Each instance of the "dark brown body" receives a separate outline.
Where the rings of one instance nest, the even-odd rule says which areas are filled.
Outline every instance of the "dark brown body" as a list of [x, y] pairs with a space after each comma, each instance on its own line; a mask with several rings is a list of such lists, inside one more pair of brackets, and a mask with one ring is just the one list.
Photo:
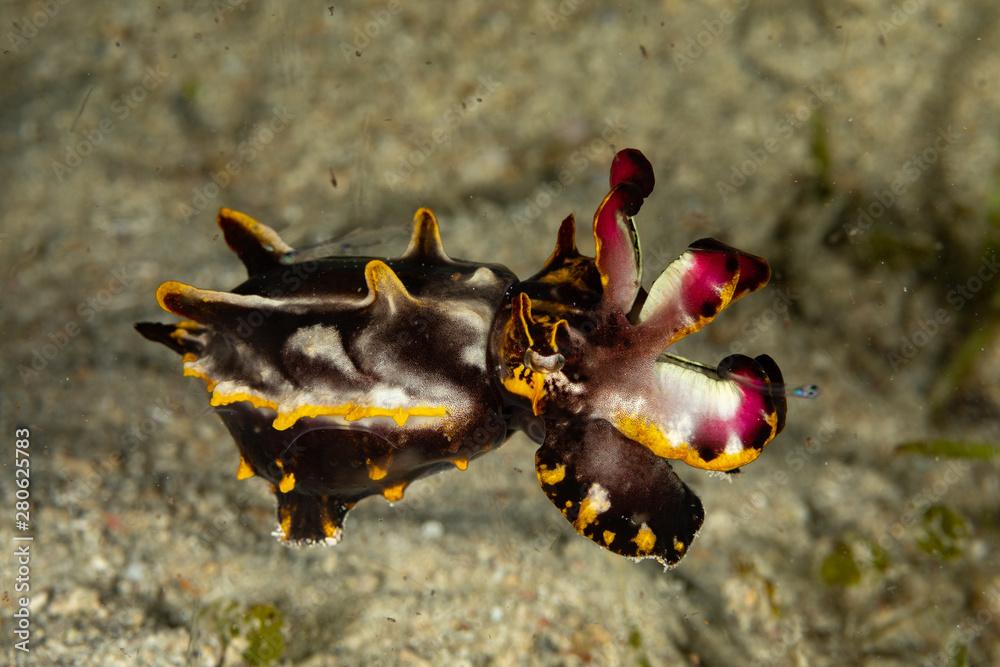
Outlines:
[[417, 210], [410, 246], [400, 258], [312, 257], [292, 249], [271, 229], [242, 214], [223, 208], [218, 218], [227, 242], [246, 264], [249, 278], [230, 292], [207, 291], [175, 282], [163, 283], [156, 294], [162, 308], [185, 319], [175, 325], [140, 323], [139, 332], [183, 355], [185, 374], [205, 381], [213, 405], [240, 448], [239, 479], [258, 476], [270, 482], [278, 501], [279, 539], [288, 543], [338, 542], [348, 510], [361, 499], [378, 494], [395, 503], [414, 480], [442, 470], [463, 468], [520, 428], [541, 445], [534, 458], [541, 489], [579, 533], [617, 554], [672, 565], [684, 557], [705, 516], [699, 499], [673, 472], [669, 459], [727, 473], [754, 460], [784, 424], [785, 406], [780, 372], [771, 358], [731, 355], [714, 368], [662, 355], [673, 342], [701, 328], [732, 302], [765, 285], [771, 272], [765, 260], [709, 239], [694, 242], [647, 291], [640, 288], [641, 260], [633, 217], [653, 188], [653, 169], [639, 151], [625, 149], [612, 162], [611, 187], [594, 216], [595, 258], [576, 251], [574, 219], [563, 220], [555, 250], [540, 272], [521, 283], [503, 266], [452, 260], [443, 249], [436, 220], [430, 210]]

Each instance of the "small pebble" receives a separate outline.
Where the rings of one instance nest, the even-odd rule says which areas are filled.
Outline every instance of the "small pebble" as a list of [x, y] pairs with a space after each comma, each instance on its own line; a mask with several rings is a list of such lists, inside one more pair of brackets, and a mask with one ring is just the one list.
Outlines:
[[441, 538], [444, 533], [444, 529], [443, 524], [438, 521], [433, 520], [425, 522], [422, 526], [421, 531], [424, 538], [433, 540]]

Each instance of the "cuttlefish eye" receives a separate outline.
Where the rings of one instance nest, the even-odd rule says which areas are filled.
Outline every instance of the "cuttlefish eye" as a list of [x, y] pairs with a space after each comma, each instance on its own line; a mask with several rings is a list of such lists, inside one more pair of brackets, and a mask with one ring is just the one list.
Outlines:
[[523, 364], [532, 371], [549, 373], [558, 371], [562, 369], [565, 363], [565, 358], [562, 354], [558, 353], [550, 355], [542, 355], [529, 347], [524, 354]]

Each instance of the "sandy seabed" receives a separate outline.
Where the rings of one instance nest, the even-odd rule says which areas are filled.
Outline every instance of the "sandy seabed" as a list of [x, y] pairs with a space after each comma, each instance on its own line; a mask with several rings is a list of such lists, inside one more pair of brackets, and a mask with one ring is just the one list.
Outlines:
[[[0, 523], [4, 545], [3, 654], [25, 665], [1000, 665], [1000, 588], [997, 460], [899, 453], [900, 443], [933, 439], [1000, 443], [1000, 278], [1000, 32], [996, 2], [837, 2], [457, 3], [453, 6], [392, 2], [291, 4], [231, 1], [181, 3], [9, 2], [0, 23], [0, 254], [4, 460], [0, 485], [10, 510]], [[626, 145], [642, 149], [657, 169], [657, 188], [638, 217], [648, 283], [693, 240], [708, 235], [769, 258], [776, 272], [770, 286], [682, 344], [678, 352], [713, 364], [731, 352], [771, 353], [791, 383], [819, 383], [821, 398], [790, 403], [786, 429], [759, 460], [729, 482], [692, 469], [678, 470], [706, 505], [702, 533], [679, 567], [666, 573], [653, 562], [631, 563], [579, 538], [537, 488], [531, 443], [521, 435], [470, 466], [416, 483], [396, 506], [372, 498], [352, 511], [342, 543], [332, 548], [289, 550], [273, 540], [273, 499], [262, 480], [235, 481], [237, 453], [198, 381], [182, 377], [176, 356], [137, 337], [132, 322], [161, 318], [152, 294], [166, 278], [223, 290], [244, 279], [212, 219], [221, 205], [252, 213], [297, 247], [334, 239], [344, 253], [393, 255], [405, 248], [414, 209], [432, 206], [451, 256], [505, 263], [523, 277], [541, 267], [567, 212], [585, 222], [606, 191], [608, 160]], [[30, 441], [30, 529], [15, 525], [16, 439]], [[30, 586], [30, 654], [14, 647], [23, 582]], [[32, 534], [25, 581], [12, 538]]]

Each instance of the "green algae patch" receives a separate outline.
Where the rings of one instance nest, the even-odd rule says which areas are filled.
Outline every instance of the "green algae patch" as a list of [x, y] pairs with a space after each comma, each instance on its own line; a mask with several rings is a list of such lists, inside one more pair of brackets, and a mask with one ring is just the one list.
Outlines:
[[898, 454], [907, 454], [938, 458], [985, 460], [992, 460], [1000, 458], [1000, 445], [989, 443], [983, 443], [942, 439], [908, 441], [898, 445], [894, 451]]
[[845, 588], [857, 585], [861, 579], [861, 570], [847, 542], [840, 541], [835, 544], [824, 558], [820, 567], [820, 578], [828, 587]]

